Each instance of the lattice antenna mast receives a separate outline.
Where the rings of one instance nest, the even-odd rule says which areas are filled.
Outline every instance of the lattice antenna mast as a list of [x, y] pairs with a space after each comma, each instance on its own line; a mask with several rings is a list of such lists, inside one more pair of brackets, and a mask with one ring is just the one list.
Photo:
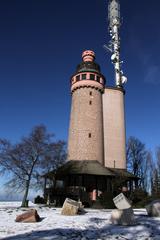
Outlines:
[[111, 53], [112, 51], [111, 60], [114, 65], [115, 73], [115, 81], [116, 87], [121, 88], [123, 87], [123, 83], [124, 85], [127, 81], [127, 79], [123, 74], [123, 70], [122, 72], [121, 66], [123, 62], [120, 59], [120, 40], [119, 33], [121, 24], [120, 13], [120, 7], [119, 0], [109, 0], [108, 9], [108, 15], [109, 27], [109, 31], [111, 38], [109, 45], [104, 45], [104, 49], [109, 50]]

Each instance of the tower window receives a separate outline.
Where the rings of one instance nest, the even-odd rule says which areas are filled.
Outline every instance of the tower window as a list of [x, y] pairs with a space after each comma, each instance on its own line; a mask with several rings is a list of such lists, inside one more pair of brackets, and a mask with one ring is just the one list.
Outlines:
[[86, 78], [86, 74], [82, 74], [82, 80], [85, 80]]
[[92, 101], [89, 101], [89, 105], [92, 105]]
[[80, 75], [76, 76], [76, 81], [79, 81], [80, 79]]
[[89, 95], [92, 96], [92, 91], [90, 91]]
[[90, 134], [89, 132], [88, 137], [91, 138], [91, 133]]
[[116, 161], [114, 159], [114, 169], [116, 166]]
[[100, 81], [100, 77], [98, 76], [97, 75], [96, 79], [99, 83]]
[[95, 80], [95, 75], [94, 74], [90, 74], [90, 80]]

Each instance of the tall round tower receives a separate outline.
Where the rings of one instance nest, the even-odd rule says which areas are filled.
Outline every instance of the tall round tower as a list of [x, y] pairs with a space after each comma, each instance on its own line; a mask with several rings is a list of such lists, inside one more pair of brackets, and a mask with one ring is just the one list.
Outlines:
[[104, 146], [103, 137], [103, 116], [102, 95], [104, 91], [105, 79], [100, 70], [100, 66], [94, 62], [95, 56], [95, 52], [88, 50], [83, 52], [82, 57], [83, 61], [77, 67], [76, 73], [71, 77], [71, 86], [72, 100], [70, 122], [69, 134], [68, 147], [68, 160], [98, 160], [102, 164], [104, 164]]

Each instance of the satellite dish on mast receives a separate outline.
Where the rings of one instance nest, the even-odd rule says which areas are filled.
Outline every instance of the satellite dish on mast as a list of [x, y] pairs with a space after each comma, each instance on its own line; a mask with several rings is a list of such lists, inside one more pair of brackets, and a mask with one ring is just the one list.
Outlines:
[[128, 80], [127, 77], [123, 76], [121, 76], [121, 80], [122, 84], [126, 84]]
[[113, 55], [112, 53], [111, 60], [114, 64], [115, 63], [118, 61], [116, 53], [114, 53]]

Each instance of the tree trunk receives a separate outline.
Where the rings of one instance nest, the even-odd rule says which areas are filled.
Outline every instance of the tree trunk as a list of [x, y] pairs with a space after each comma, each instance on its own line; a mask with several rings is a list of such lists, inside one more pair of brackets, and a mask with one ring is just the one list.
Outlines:
[[24, 194], [22, 202], [21, 207], [28, 207], [28, 200], [27, 199], [29, 190], [30, 180], [30, 179], [26, 181], [26, 185]]
[[37, 159], [34, 159], [30, 172], [28, 176], [28, 180], [26, 180], [26, 184], [24, 196], [22, 202], [21, 207], [28, 207], [28, 200], [27, 200], [30, 184], [30, 182], [33, 170], [36, 163], [38, 159], [38, 157], [35, 158]]

